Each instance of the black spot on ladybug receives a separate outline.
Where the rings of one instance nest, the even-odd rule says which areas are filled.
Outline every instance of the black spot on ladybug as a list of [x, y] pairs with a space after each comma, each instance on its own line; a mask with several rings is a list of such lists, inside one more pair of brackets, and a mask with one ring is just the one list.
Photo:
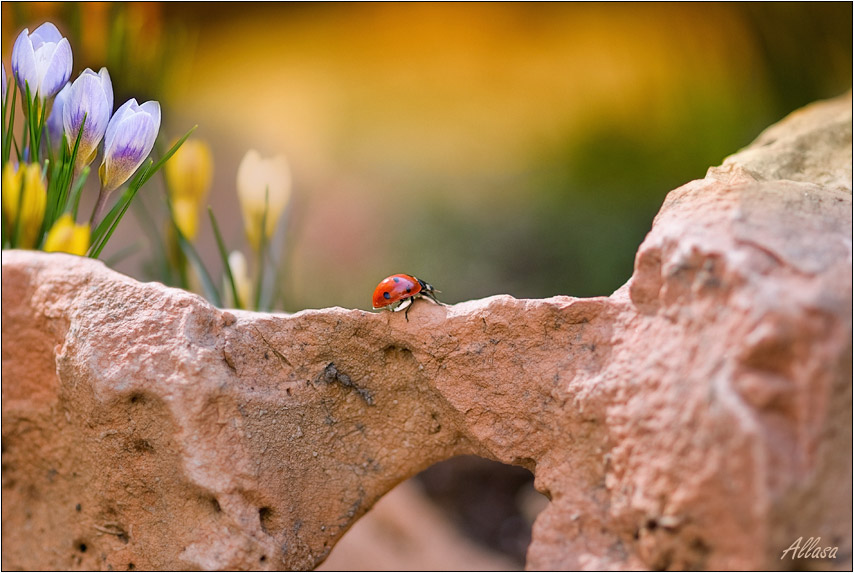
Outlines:
[[401, 280], [397, 277], [394, 277], [393, 280], [395, 283], [399, 283], [400, 281]]
[[405, 292], [408, 293], [410, 293], [411, 292], [411, 288], [407, 288]]
[[391, 297], [390, 293], [386, 291], [386, 292], [383, 293], [383, 298], [387, 300], [391, 298]]

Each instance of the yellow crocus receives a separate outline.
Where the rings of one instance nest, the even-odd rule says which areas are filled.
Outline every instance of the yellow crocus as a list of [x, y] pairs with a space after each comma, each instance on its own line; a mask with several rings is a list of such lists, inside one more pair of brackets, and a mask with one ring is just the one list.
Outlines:
[[20, 226], [19, 235], [20, 239], [16, 246], [20, 248], [32, 248], [37, 245], [46, 205], [46, 190], [40, 167], [37, 163], [24, 165], [21, 169], [17, 169], [11, 163], [7, 163], [3, 169], [2, 184], [2, 209], [7, 222], [14, 230], [16, 223]]
[[198, 228], [198, 205], [194, 201], [181, 198], [172, 200], [172, 211], [175, 222], [183, 235], [189, 240], [193, 240], [196, 236]]
[[256, 252], [260, 249], [262, 234], [262, 220], [264, 222], [265, 196], [267, 196], [267, 214], [262, 235], [267, 239], [271, 237], [290, 197], [291, 191], [291, 176], [289, 167], [284, 157], [280, 155], [269, 159], [263, 159], [257, 151], [251, 149], [245, 155], [238, 169], [237, 176], [237, 190], [243, 216], [246, 235], [251, 246]]
[[82, 256], [85, 255], [90, 245], [90, 225], [77, 225], [69, 212], [61, 216], [53, 225], [47, 235], [44, 246], [44, 250], [48, 252], [64, 252]]
[[173, 207], [173, 215], [179, 228], [187, 238], [192, 239], [196, 237], [198, 226], [198, 212], [211, 186], [213, 170], [212, 153], [207, 143], [198, 139], [188, 139], [164, 165], [164, 173]]

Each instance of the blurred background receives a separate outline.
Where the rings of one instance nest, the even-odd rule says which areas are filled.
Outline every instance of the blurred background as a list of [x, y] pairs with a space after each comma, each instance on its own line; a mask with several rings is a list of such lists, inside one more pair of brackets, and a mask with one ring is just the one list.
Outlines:
[[[247, 250], [235, 189], [237, 165], [250, 147], [266, 156], [285, 154], [293, 172], [293, 194], [275, 239], [274, 252], [280, 262], [278, 308], [286, 311], [333, 306], [369, 308], [373, 287], [388, 274], [410, 272], [434, 284], [448, 303], [502, 293], [525, 297], [609, 295], [631, 277], [634, 256], [668, 190], [704, 175], [707, 168], [751, 142], [761, 130], [801, 106], [852, 88], [852, 3], [518, 4], [42, 3], [2, 3], [2, 54], [8, 72], [12, 43], [20, 30], [50, 20], [69, 38], [74, 54], [74, 78], [83, 68], [109, 67], [118, 105], [129, 97], [159, 100], [163, 107], [162, 149], [194, 125], [213, 150], [214, 182], [209, 198], [230, 248]], [[437, 465], [420, 477], [415, 492], [446, 508], [442, 518], [513, 567], [521, 566], [536, 502], [529, 473], [472, 457]], [[103, 257], [119, 270], [142, 280], [158, 280], [151, 241], [134, 217], [127, 217]], [[196, 245], [215, 277], [221, 269], [209, 223], [203, 218]], [[139, 194], [154, 218], [163, 213], [162, 188], [154, 181]], [[94, 176], [88, 198], [98, 194]]]

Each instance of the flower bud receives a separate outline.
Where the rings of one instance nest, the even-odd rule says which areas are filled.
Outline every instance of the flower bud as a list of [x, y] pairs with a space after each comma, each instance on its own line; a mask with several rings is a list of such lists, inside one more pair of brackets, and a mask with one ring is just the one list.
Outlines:
[[46, 190], [39, 164], [28, 164], [17, 170], [11, 163], [7, 163], [3, 170], [2, 187], [2, 208], [7, 222], [16, 230], [19, 226], [20, 240], [16, 246], [22, 248], [32, 248], [36, 246], [44, 215], [46, 203]]
[[108, 194], [128, 180], [148, 156], [152, 149], [159, 131], [161, 116], [160, 104], [156, 101], [149, 101], [139, 105], [133, 97], [120, 107], [109, 122], [104, 138], [105, 144], [104, 157], [99, 171], [103, 192]]
[[[269, 159], [262, 159], [258, 151], [250, 150], [245, 155], [238, 169], [237, 176], [237, 189], [241, 207], [247, 239], [254, 250], [259, 251], [262, 235], [267, 239], [271, 237], [289, 199], [291, 191], [291, 176], [289, 167], [284, 157], [280, 155]], [[265, 196], [267, 207], [266, 219], [264, 219], [265, 205]], [[262, 230], [262, 221], [266, 221], [264, 225]]]
[[196, 139], [187, 139], [164, 166], [164, 174], [172, 203], [174, 220], [181, 231], [187, 238], [192, 239], [196, 236], [198, 224], [198, 211], [208, 192], [212, 181], [213, 168], [210, 148], [204, 141]]
[[87, 225], [79, 225], [75, 223], [70, 213], [65, 213], [56, 221], [48, 233], [44, 246], [44, 251], [49, 252], [64, 252], [81, 256], [85, 255], [90, 245], [90, 227]]
[[62, 113], [63, 128], [67, 138], [69, 149], [73, 149], [82, 125], [84, 130], [80, 140], [75, 168], [79, 169], [90, 164], [94, 160], [97, 149], [107, 129], [113, 106], [113, 92], [109, 74], [105, 67], [97, 74], [87, 67], [73, 83], [67, 96]]
[[247, 261], [241, 251], [232, 251], [228, 257], [228, 264], [235, 282], [235, 287], [240, 301], [234, 301], [231, 287], [228, 283], [228, 278], [224, 276], [223, 292], [225, 297], [225, 306], [231, 308], [246, 308], [250, 304], [253, 288], [253, 282], [249, 277]]
[[184, 199], [192, 201], [197, 204], [202, 202], [207, 194], [211, 184], [213, 171], [212, 156], [210, 148], [204, 141], [197, 139], [188, 139], [182, 145], [164, 165], [164, 173], [170, 194], [173, 199]]
[[72, 54], [69, 42], [52, 23], [46, 22], [31, 33], [26, 28], [18, 35], [12, 50], [12, 70], [23, 93], [28, 85], [31, 97], [42, 102], [52, 97], [67, 83], [72, 71]]
[[172, 214], [176, 224], [181, 232], [187, 239], [191, 240], [195, 239], [198, 229], [198, 206], [196, 202], [182, 198], [177, 198], [172, 201]]

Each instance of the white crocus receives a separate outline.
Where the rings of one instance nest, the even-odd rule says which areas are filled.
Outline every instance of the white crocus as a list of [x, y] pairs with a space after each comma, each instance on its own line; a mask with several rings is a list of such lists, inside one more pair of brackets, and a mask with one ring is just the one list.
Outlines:
[[[286, 159], [280, 155], [264, 160], [256, 150], [249, 150], [243, 158], [237, 172], [237, 191], [243, 215], [245, 230], [248, 241], [256, 252], [260, 249], [262, 236], [267, 240], [272, 236], [276, 226], [288, 202], [291, 192], [291, 173]], [[265, 202], [267, 210], [265, 219]]]

